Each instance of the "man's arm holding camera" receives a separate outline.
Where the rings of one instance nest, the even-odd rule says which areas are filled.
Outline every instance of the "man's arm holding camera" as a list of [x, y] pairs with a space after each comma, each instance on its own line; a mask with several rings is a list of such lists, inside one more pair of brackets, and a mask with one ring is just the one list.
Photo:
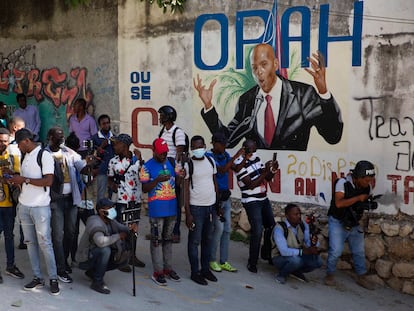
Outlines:
[[345, 198], [345, 193], [340, 191], [336, 191], [338, 192], [335, 192], [335, 204], [337, 208], [346, 208], [355, 204], [359, 202], [364, 202], [368, 200], [369, 196], [368, 194], [361, 194], [354, 197], [349, 198]]

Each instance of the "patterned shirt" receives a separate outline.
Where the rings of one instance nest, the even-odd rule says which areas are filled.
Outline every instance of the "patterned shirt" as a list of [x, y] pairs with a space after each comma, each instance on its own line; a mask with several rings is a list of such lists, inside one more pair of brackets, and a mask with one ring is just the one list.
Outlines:
[[148, 197], [149, 217], [162, 217], [175, 216], [176, 214], [177, 206], [175, 188], [175, 175], [174, 168], [167, 159], [165, 163], [160, 163], [153, 159], [151, 159], [143, 165], [140, 171], [140, 181], [144, 184], [152, 181], [161, 174], [168, 174], [172, 177], [168, 181], [160, 182], [152, 189], [148, 192]]
[[121, 159], [118, 154], [109, 161], [108, 170], [108, 176], [113, 177], [116, 175], [120, 175], [124, 177], [124, 180], [119, 183], [118, 188], [117, 203], [121, 203], [126, 204], [131, 201], [138, 203], [141, 203], [142, 186], [140, 182], [138, 177], [140, 164], [140, 161], [137, 161], [131, 165], [131, 159], [125, 157]]

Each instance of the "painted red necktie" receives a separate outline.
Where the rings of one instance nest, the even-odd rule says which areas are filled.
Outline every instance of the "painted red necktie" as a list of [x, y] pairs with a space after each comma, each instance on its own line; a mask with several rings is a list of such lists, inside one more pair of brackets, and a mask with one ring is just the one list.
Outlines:
[[272, 142], [274, 134], [276, 128], [276, 124], [274, 118], [273, 111], [271, 106], [271, 102], [272, 98], [270, 95], [266, 95], [265, 99], [266, 99], [267, 104], [265, 110], [265, 124], [264, 137], [266, 144], [270, 146]]

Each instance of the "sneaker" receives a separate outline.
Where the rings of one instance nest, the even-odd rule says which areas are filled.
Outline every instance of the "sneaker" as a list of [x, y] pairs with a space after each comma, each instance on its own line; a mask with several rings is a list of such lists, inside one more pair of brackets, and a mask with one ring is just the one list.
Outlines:
[[27, 249], [27, 244], [21, 243], [18, 245], [18, 249], [25, 250], [23, 249]]
[[58, 279], [63, 282], [66, 283], [72, 283], [73, 281], [73, 279], [65, 272], [58, 274]]
[[336, 286], [336, 282], [333, 274], [327, 274], [324, 279], [324, 284], [328, 286]]
[[50, 293], [51, 295], [55, 295], [55, 296], [60, 294], [60, 291], [58, 281], [57, 279], [51, 279], [50, 282]]
[[213, 273], [209, 270], [208, 271], [202, 272], [201, 271], [201, 275], [204, 276], [202, 277], [212, 282], [217, 282], [217, 279]]
[[164, 275], [171, 280], [176, 282], [180, 282], [181, 280], [181, 279], [177, 273], [173, 270], [164, 270]]
[[202, 273], [191, 273], [191, 280], [200, 285], [208, 285], [208, 283], [201, 274]]
[[226, 262], [220, 265], [221, 269], [229, 272], [237, 272], [237, 269], [233, 267], [230, 263]]
[[221, 266], [215, 261], [213, 261], [209, 263], [210, 269], [216, 272], [221, 272], [222, 270]]
[[35, 277], [32, 281], [24, 286], [24, 289], [29, 291], [32, 290], [36, 289], [43, 288], [45, 284], [44, 280], [39, 278]]
[[117, 269], [122, 272], [128, 273], [132, 272], [132, 270], [130, 266], [128, 265], [124, 265], [126, 266], [120, 267]]
[[256, 265], [248, 264], [247, 263], [247, 268], [250, 272], [255, 273], [257, 273], [258, 272], [257, 267]]
[[276, 277], [276, 281], [280, 284], [285, 284], [286, 282], [286, 277], [285, 277], [278, 275]]
[[18, 279], [22, 279], [24, 278], [24, 274], [15, 266], [12, 267], [8, 268], [7, 268], [5, 272], [6, 274]]
[[292, 273], [291, 272], [291, 276], [296, 279], [302, 282], [308, 283], [309, 281], [305, 276], [303, 273], [297, 271]]
[[160, 273], [154, 272], [151, 278], [157, 285], [162, 286], [166, 286], [167, 284], [164, 274]]
[[91, 286], [89, 287], [97, 292], [104, 294], [110, 294], [110, 290], [109, 289], [104, 282], [92, 282]]
[[361, 275], [357, 277], [357, 279], [356, 283], [361, 286], [369, 290], [373, 290], [375, 289], [375, 285], [367, 278], [367, 275]]
[[134, 257], [134, 258], [129, 260], [129, 265], [133, 265], [137, 267], [143, 267], [141, 268], [145, 267], [145, 263], [140, 260], [135, 256]]

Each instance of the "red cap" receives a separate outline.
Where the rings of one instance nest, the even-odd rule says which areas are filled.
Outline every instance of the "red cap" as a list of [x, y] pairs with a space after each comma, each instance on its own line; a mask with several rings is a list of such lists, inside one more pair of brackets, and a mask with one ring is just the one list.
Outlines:
[[161, 154], [168, 152], [169, 150], [167, 143], [164, 139], [160, 138], [158, 138], [154, 140], [153, 144], [155, 153], [160, 155]]

